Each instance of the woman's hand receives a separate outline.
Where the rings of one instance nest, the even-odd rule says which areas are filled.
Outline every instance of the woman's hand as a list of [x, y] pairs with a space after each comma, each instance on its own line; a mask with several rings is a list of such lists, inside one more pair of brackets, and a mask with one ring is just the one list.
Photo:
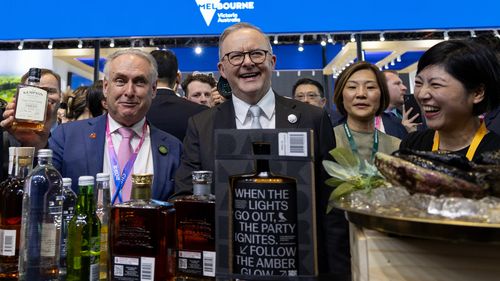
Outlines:
[[413, 122], [417, 119], [419, 115], [419, 113], [414, 114], [412, 117], [409, 117], [411, 113], [414, 110], [412, 109], [414, 108], [410, 107], [407, 112], [403, 103], [402, 110], [402, 119], [401, 123], [405, 128], [408, 133], [413, 132], [417, 130], [418, 125], [422, 124], [420, 123]]

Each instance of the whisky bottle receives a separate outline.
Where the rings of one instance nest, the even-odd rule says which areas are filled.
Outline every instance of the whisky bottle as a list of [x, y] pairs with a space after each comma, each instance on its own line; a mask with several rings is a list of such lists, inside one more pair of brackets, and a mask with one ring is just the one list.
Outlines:
[[9, 148], [9, 153], [15, 155], [13, 161], [9, 174], [9, 178], [2, 182], [3, 188], [0, 194], [0, 210], [1, 214], [0, 225], [0, 280], [17, 280], [18, 276], [18, 264], [20, 240], [20, 235], [22, 212], [22, 207], [24, 184], [26, 176], [31, 172], [33, 164], [33, 158], [35, 149], [32, 147], [21, 147], [17, 148]]
[[36, 131], [43, 131], [45, 122], [48, 102], [48, 93], [46, 89], [39, 87], [41, 76], [41, 69], [37, 68], [29, 68], [27, 83], [19, 85], [16, 94], [16, 102], [13, 126], [15, 128], [30, 129]]
[[269, 163], [271, 148], [270, 143], [256, 142], [252, 144], [255, 157], [255, 173], [232, 176], [230, 178], [230, 214], [232, 247], [230, 258], [231, 273], [239, 275], [256, 276], [295, 276], [299, 275], [298, 268], [297, 190], [296, 179], [271, 173]]
[[59, 280], [66, 280], [67, 269], [67, 262], [66, 258], [67, 252], [68, 230], [69, 223], [73, 216], [75, 211], [75, 207], [77, 202], [77, 197], [75, 193], [72, 189], [72, 182], [71, 178], [63, 178], [63, 188], [62, 192], [63, 200], [62, 210], [61, 233], [61, 242], [59, 264]]
[[173, 280], [175, 272], [175, 212], [173, 204], [151, 199], [151, 187], [154, 175], [148, 174], [133, 174], [132, 179], [132, 189], [130, 201], [115, 205], [111, 208], [110, 227], [110, 236], [111, 280], [118, 281], [143, 281], [147, 280], [158, 281]]
[[94, 176], [79, 176], [79, 191], [75, 213], [69, 224], [68, 231], [67, 258], [67, 281], [97, 281], [99, 277], [100, 241], [100, 221], [96, 214], [94, 198]]
[[[50, 202], [55, 202], [60, 200], [60, 191], [62, 188], [62, 177], [52, 164], [52, 150], [48, 149], [40, 149], [37, 154], [38, 158], [38, 164], [28, 176], [25, 181], [22, 209], [22, 217], [20, 253], [19, 262], [19, 280], [58, 280], [58, 254], [60, 245], [57, 234], [61, 223], [56, 221], [61, 217], [59, 205], [51, 209]], [[48, 199], [46, 196], [48, 190], [51, 190]]]
[[177, 271], [176, 275], [177, 279], [190, 280], [215, 280], [215, 195], [211, 194], [212, 171], [192, 171], [193, 189], [193, 195], [183, 196], [174, 200], [174, 206], [176, 210], [177, 250]]
[[[15, 174], [15, 164], [14, 166], [15, 159], [15, 155], [16, 147], [9, 147], [8, 167], [7, 171], [8, 173], [6, 179], [1, 182], [0, 185], [0, 196], [5, 187], [10, 183]], [[1, 216], [1, 209], [0, 211], [0, 218]]]
[[99, 269], [100, 267], [99, 279], [104, 281], [109, 279], [108, 276], [108, 253], [109, 255], [108, 246], [108, 228], [110, 212], [111, 198], [110, 190], [109, 185], [110, 175], [106, 173], [98, 173], [96, 176], [97, 196], [98, 194], [97, 203], [97, 208], [96, 212], [99, 219], [101, 223], [100, 240], [100, 262]]

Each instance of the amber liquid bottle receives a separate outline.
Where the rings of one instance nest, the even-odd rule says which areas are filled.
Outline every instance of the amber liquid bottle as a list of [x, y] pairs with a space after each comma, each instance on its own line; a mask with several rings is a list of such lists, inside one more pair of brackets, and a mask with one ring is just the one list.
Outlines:
[[212, 171], [192, 171], [193, 187], [193, 195], [183, 196], [174, 200], [174, 204], [176, 211], [177, 247], [177, 280], [215, 280], [215, 195], [211, 194]]
[[46, 89], [39, 87], [41, 76], [41, 69], [37, 68], [30, 68], [28, 76], [27, 83], [19, 85], [16, 94], [16, 103], [13, 126], [15, 128], [28, 129], [36, 131], [43, 131], [45, 122], [48, 102], [48, 93]]
[[0, 197], [0, 210], [1, 214], [0, 225], [0, 280], [17, 280], [19, 272], [18, 267], [20, 235], [22, 216], [22, 204], [24, 191], [24, 181], [27, 175], [31, 172], [33, 164], [33, 158], [35, 149], [32, 147], [19, 147], [13, 149], [9, 147], [9, 152], [13, 152], [14, 160], [9, 178], [2, 183], [3, 187]]
[[231, 189], [230, 194], [230, 201], [231, 222], [230, 233], [232, 240], [232, 248], [230, 257], [233, 274], [252, 276], [298, 276], [298, 240], [297, 207], [297, 187], [295, 179], [271, 173], [269, 163], [271, 148], [270, 143], [256, 142], [252, 146], [256, 156], [255, 173], [232, 176], [230, 178]]
[[150, 174], [133, 174], [132, 179], [132, 187], [131, 200], [127, 202], [113, 206], [111, 212], [109, 229], [110, 267], [111, 280], [118, 281], [160, 281], [173, 280], [175, 272], [175, 211], [173, 204], [151, 199], [151, 188], [154, 176]]

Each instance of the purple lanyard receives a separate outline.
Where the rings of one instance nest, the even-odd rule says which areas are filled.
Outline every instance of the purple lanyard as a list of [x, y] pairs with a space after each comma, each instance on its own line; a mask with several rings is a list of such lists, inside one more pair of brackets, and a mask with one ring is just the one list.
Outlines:
[[120, 176], [120, 169], [117, 156], [114, 147], [111, 137], [109, 126], [109, 119], [106, 128], [106, 134], [108, 145], [108, 150], [113, 178], [115, 185], [115, 191], [112, 198], [112, 205], [114, 205], [118, 197], [119, 204], [124, 202], [121, 195], [121, 191], [132, 168], [137, 157], [138, 153], [144, 142], [146, 133], [147, 125], [145, 120], [142, 131], [142, 136], [138, 145], [123, 169], [123, 172]]

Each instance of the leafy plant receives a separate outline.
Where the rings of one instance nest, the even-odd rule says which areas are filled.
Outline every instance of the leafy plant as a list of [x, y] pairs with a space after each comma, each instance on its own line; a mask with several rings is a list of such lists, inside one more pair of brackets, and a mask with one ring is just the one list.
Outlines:
[[378, 171], [376, 167], [365, 160], [362, 163], [359, 158], [349, 149], [344, 147], [337, 147], [329, 152], [335, 160], [336, 162], [325, 160], [322, 162], [325, 169], [332, 178], [326, 180], [326, 184], [335, 188], [330, 195], [327, 213], [329, 213], [333, 207], [333, 202], [350, 193], [357, 190], [364, 190], [368, 192], [374, 188], [385, 186], [387, 182]]

